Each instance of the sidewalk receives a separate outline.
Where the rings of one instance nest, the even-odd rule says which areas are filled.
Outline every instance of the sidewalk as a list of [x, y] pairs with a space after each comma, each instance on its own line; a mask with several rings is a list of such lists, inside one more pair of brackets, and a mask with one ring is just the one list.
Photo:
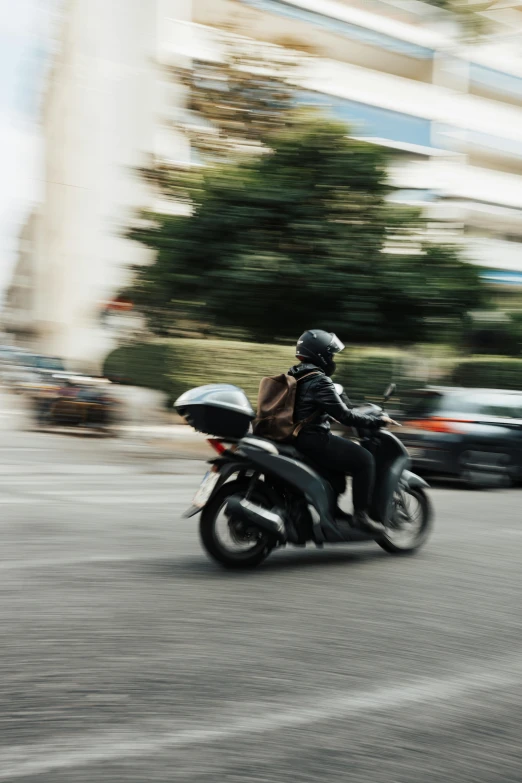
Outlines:
[[156, 449], [185, 458], [200, 459], [208, 459], [215, 454], [207, 442], [207, 436], [196, 432], [186, 425], [174, 424], [170, 425], [123, 425], [116, 428], [119, 435], [119, 439], [122, 443]]

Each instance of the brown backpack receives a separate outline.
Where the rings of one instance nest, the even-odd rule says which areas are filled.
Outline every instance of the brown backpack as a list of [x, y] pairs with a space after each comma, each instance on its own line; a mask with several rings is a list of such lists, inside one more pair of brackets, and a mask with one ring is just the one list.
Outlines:
[[[253, 431], [255, 435], [277, 441], [285, 441], [298, 434], [302, 426], [306, 422], [294, 423], [294, 414], [297, 383], [305, 378], [315, 375], [322, 374], [318, 371], [313, 371], [296, 380], [293, 376], [286, 374], [263, 378], [260, 383], [258, 398], [257, 416], [253, 424]], [[310, 418], [314, 418], [315, 414]]]

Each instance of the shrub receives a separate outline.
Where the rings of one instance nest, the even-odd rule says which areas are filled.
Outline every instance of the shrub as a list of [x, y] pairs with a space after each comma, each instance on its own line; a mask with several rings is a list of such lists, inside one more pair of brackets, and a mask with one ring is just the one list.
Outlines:
[[[105, 362], [104, 371], [108, 378], [124, 377], [132, 384], [161, 390], [167, 393], [171, 401], [189, 388], [210, 383], [232, 383], [243, 388], [252, 401], [256, 400], [260, 378], [267, 375], [275, 375], [285, 371], [295, 362], [293, 346], [286, 346], [234, 341], [196, 340], [179, 338], [123, 346], [110, 353]], [[410, 388], [423, 385], [422, 379], [408, 372], [411, 363], [406, 352], [381, 349], [348, 349], [338, 357], [338, 369], [334, 380], [343, 384], [352, 400], [379, 399], [387, 385], [392, 381], [397, 382], [399, 394]]]
[[454, 384], [467, 387], [508, 389], [513, 390], [522, 390], [522, 359], [492, 356], [488, 357], [472, 357], [462, 361], [454, 368], [451, 379]]

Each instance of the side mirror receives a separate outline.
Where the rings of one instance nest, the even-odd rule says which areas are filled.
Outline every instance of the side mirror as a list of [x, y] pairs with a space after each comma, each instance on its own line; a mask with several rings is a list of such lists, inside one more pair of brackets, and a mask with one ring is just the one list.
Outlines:
[[344, 387], [340, 384], [336, 383], [334, 385], [336, 391], [339, 396], [341, 396], [344, 391]]
[[395, 383], [391, 383], [385, 390], [383, 399], [386, 401], [390, 399], [393, 395], [396, 390], [396, 385]]

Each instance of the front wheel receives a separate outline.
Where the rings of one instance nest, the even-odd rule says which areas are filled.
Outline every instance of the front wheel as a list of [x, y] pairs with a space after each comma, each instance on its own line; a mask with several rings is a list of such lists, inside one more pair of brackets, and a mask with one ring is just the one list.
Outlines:
[[394, 494], [394, 505], [390, 520], [386, 525], [384, 535], [376, 541], [384, 550], [391, 554], [402, 555], [412, 554], [420, 549], [426, 541], [431, 531], [433, 514], [431, 503], [424, 490], [420, 487], [412, 488], [398, 489]]
[[[267, 534], [256, 527], [247, 525], [240, 520], [227, 516], [225, 511], [229, 498], [233, 495], [247, 496], [249, 481], [236, 480], [223, 485], [202, 511], [200, 521], [200, 536], [203, 547], [211, 558], [227, 569], [247, 569], [257, 567], [268, 555], [276, 544]], [[250, 497], [252, 501], [269, 509], [272, 505], [261, 488], [255, 488]]]

